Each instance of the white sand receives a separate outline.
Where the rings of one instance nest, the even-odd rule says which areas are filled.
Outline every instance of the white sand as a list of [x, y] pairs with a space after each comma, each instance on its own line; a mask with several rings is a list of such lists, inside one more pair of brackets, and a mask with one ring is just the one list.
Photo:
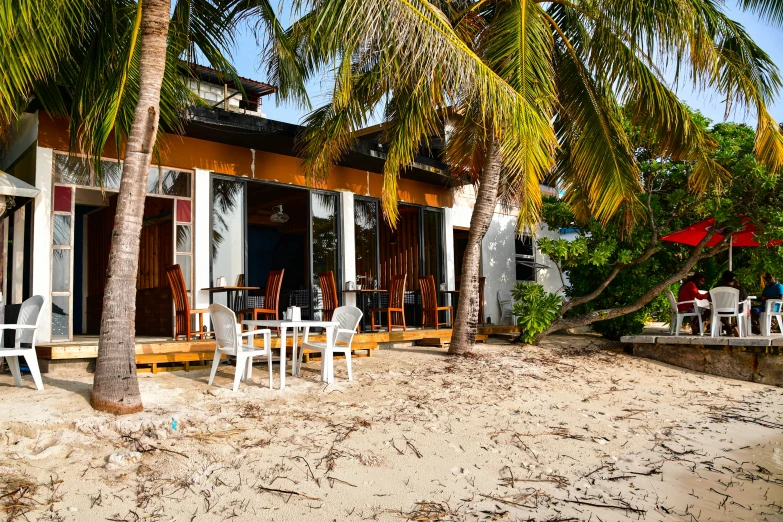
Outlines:
[[783, 390], [696, 373], [598, 348], [600, 341], [575, 337], [553, 337], [543, 348], [517, 347], [496, 342], [477, 347], [478, 358], [450, 358], [438, 349], [416, 348], [377, 351], [372, 358], [354, 359], [354, 382], [346, 382], [343, 362], [336, 362], [337, 383], [328, 387], [317, 380], [318, 363], [307, 364], [302, 378], [288, 378], [285, 391], [268, 390], [265, 366], [258, 364], [251, 381], [232, 394], [233, 367], [224, 367], [210, 388], [205, 370], [141, 376], [144, 413], [118, 418], [93, 412], [87, 403], [91, 376], [44, 378], [45, 391], [36, 393], [28, 376], [23, 388], [15, 388], [9, 374], [0, 375], [0, 519], [39, 520], [530, 520], [783, 520], [783, 430], [725, 418], [733, 413], [783, 424]]

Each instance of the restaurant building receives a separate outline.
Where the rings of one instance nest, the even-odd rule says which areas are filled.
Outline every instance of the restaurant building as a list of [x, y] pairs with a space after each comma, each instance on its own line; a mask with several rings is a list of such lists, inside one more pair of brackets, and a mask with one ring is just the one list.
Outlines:
[[[351, 281], [369, 288], [387, 288], [391, 275], [407, 273], [406, 314], [410, 326], [420, 322], [418, 275], [432, 275], [449, 290], [457, 288], [472, 206], [472, 188], [457, 185], [435, 154], [419, 156], [399, 179], [400, 220], [394, 231], [383, 221], [379, 205], [385, 154], [376, 129], [359, 134], [353, 149], [332, 172], [324, 185], [308, 188], [294, 149], [298, 126], [267, 119], [260, 110], [262, 97], [275, 92], [271, 86], [243, 78], [244, 100], [236, 86], [220, 84], [206, 68], [192, 87], [216, 108], [191, 108], [182, 134], [166, 133], [160, 148], [160, 162], [150, 169], [142, 229], [138, 279], [136, 331], [139, 337], [172, 338], [174, 326], [173, 302], [164, 267], [179, 263], [193, 308], [205, 308], [213, 301], [231, 305], [226, 293], [203, 290], [216, 285], [218, 278], [264, 288], [269, 271], [285, 269], [279, 306], [301, 305], [305, 317], [318, 318], [322, 307], [317, 273], [333, 270], [339, 292]], [[79, 154], [68, 154], [68, 120], [33, 109], [22, 117], [0, 162], [0, 169], [39, 190], [38, 196], [8, 213], [2, 221], [2, 292], [11, 307], [32, 295], [43, 295], [47, 303], [37, 334], [38, 343], [72, 342], [98, 335], [110, 243], [121, 173], [121, 155], [109, 144], [102, 160], [102, 182]], [[482, 247], [481, 273], [486, 277], [485, 314], [496, 325], [500, 319], [497, 291], [508, 291], [516, 280], [538, 281], [554, 291], [559, 287], [530, 237], [515, 235], [515, 215], [498, 210]], [[343, 304], [355, 304], [355, 294], [340, 293]], [[247, 301], [261, 298], [250, 292]]]

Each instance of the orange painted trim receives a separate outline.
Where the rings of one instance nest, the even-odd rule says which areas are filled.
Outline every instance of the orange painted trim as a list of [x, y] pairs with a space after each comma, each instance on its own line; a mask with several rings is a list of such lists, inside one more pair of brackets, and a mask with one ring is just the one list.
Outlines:
[[[225, 175], [238, 176], [306, 187], [305, 177], [296, 157], [261, 151], [253, 151], [247, 148], [176, 135], [166, 135], [161, 145], [161, 163], [174, 168], [189, 169], [202, 169]], [[381, 174], [370, 172], [368, 189], [368, 174], [364, 171], [335, 165], [325, 185], [316, 188], [338, 191], [348, 191], [358, 195], [368, 195], [381, 199], [383, 178]], [[453, 203], [451, 188], [400, 178], [398, 182], [398, 200], [402, 202], [435, 207], [451, 207]], [[39, 146], [64, 151], [68, 150], [69, 142], [68, 119], [63, 117], [53, 117], [39, 110]], [[110, 139], [103, 156], [110, 158], [118, 158], [114, 140]]]

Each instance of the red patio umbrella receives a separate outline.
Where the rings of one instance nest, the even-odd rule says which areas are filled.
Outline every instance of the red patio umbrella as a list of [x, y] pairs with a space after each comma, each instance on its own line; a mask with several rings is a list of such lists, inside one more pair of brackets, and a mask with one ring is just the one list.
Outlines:
[[[695, 246], [707, 235], [714, 225], [716, 219], [710, 218], [706, 220], [689, 226], [679, 231], [667, 235], [659, 239], [666, 241]], [[741, 228], [732, 234], [731, 241], [729, 247], [729, 269], [732, 270], [732, 250], [734, 246], [743, 247], [758, 247], [762, 246], [756, 239], [758, 231], [757, 227], [747, 218], [743, 218]], [[725, 236], [724, 234], [716, 233], [705, 246], [714, 246], [721, 242]], [[781, 244], [781, 240], [775, 240], [770, 242], [765, 246], [769, 247]]]

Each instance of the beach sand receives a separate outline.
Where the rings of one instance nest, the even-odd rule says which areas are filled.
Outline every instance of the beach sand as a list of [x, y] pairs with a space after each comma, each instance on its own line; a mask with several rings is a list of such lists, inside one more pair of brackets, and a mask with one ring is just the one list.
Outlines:
[[354, 380], [348, 383], [343, 361], [336, 361], [336, 383], [328, 386], [319, 381], [319, 362], [306, 364], [301, 377], [288, 377], [286, 390], [269, 390], [266, 364], [257, 363], [251, 379], [232, 394], [233, 366], [222, 366], [214, 385], [207, 386], [208, 370], [139, 375], [145, 412], [120, 418], [95, 412], [88, 406], [91, 375], [44, 377], [45, 391], [36, 392], [28, 375], [22, 388], [15, 387], [9, 374], [0, 376], [0, 520], [268, 520], [272, 521], [423, 520], [613, 521], [618, 520], [783, 520], [783, 389], [706, 375], [623, 354], [595, 337], [553, 336], [540, 347], [513, 345], [494, 339], [476, 348], [474, 357], [449, 357], [443, 349], [419, 347], [377, 350], [372, 358], [354, 358]]

